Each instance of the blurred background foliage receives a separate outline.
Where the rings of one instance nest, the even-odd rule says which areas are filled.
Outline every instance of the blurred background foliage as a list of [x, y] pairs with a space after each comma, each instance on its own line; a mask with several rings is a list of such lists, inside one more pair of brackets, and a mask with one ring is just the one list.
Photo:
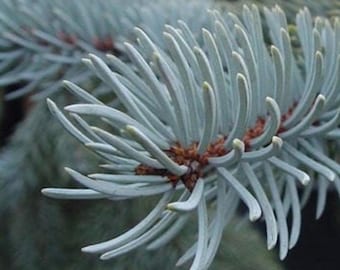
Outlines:
[[[141, 200], [116, 202], [104, 201], [57, 201], [42, 197], [40, 191], [42, 187], [53, 186], [68, 187], [74, 185], [62, 168], [67, 165], [84, 172], [90, 171], [100, 162], [94, 155], [84, 155], [85, 150], [68, 135], [48, 111], [44, 101], [34, 101], [30, 95], [8, 101], [3, 96], [23, 86], [16, 84], [12, 84], [0, 89], [0, 269], [24, 270], [83, 269], [99, 270], [114, 269], [173, 269], [175, 262], [190, 244], [190, 236], [184, 232], [179, 237], [163, 250], [152, 252], [141, 250], [120, 257], [112, 261], [102, 262], [95, 257], [80, 253], [80, 248], [87, 244], [111, 238], [135, 224], [146, 214], [153, 204], [153, 200]], [[340, 209], [337, 195], [328, 196], [326, 211], [319, 221], [315, 221], [315, 201], [311, 200], [303, 212], [303, 226], [300, 240], [284, 262], [280, 262], [276, 250], [268, 252], [265, 246], [263, 224], [250, 225], [244, 221], [240, 209], [240, 218], [235, 220], [225, 232], [223, 241], [211, 269], [248, 270], [256, 269], [273, 270], [323, 269], [336, 270], [340, 264], [338, 253], [340, 240]], [[319, 1], [307, 0], [286, 1], [282, 0], [256, 0], [224, 1], [220, 0], [216, 3], [226, 11], [239, 12], [242, 5], [252, 3], [269, 6], [279, 4], [287, 13], [288, 18], [292, 23], [298, 9], [308, 6], [314, 16], [320, 15], [329, 17], [340, 15], [340, 1], [336, 0]], [[59, 105], [67, 104], [71, 97], [64, 91], [53, 96]], [[190, 226], [187, 231], [196, 230]]]

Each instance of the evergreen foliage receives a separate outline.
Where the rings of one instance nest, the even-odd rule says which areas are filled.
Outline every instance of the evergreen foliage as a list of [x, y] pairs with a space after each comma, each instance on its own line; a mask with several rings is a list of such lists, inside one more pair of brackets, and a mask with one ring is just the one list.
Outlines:
[[[258, 10], [254, 7], [241, 9], [242, 4], [251, 2], [273, 6], [275, 1], [226, 1], [222, 13], [205, 10], [222, 6], [209, 1], [121, 0], [117, 1], [3, 0], [0, 4], [0, 136], [0, 230], [0, 269], [160, 269], [172, 269], [182, 254], [189, 260], [195, 253], [186, 251], [198, 237], [200, 250], [208, 249], [209, 256], [196, 256], [207, 266], [212, 262], [213, 254], [217, 252], [216, 258], [209, 269], [254, 269], [258, 268], [281, 269], [270, 253], [264, 252], [265, 247], [256, 231], [247, 224], [238, 229], [240, 197], [249, 208], [251, 219], [256, 219], [261, 209], [267, 230], [267, 246], [272, 249], [277, 240], [281, 259], [297, 241], [301, 227], [301, 208], [307, 203], [311, 194], [317, 192], [316, 218], [320, 217], [325, 207], [328, 193], [340, 194], [339, 167], [339, 129], [340, 41], [339, 1], [278, 1], [287, 14], [287, 19], [280, 8]], [[127, 172], [106, 170], [121, 157], [130, 158], [124, 150], [113, 149], [110, 141], [90, 131], [87, 125], [96, 126], [128, 141], [136, 134], [121, 133], [99, 117], [86, 117], [91, 111], [74, 111], [70, 118], [80, 131], [69, 128], [85, 147], [64, 131], [47, 109], [44, 98], [49, 96], [60, 106], [77, 102], [98, 104], [102, 108], [91, 112], [106, 117], [116, 117], [122, 111], [151, 131], [153, 140], [166, 129], [174, 137], [165, 141], [170, 144], [180, 137], [184, 146], [201, 139], [201, 149], [220, 134], [228, 136], [225, 156], [218, 157], [211, 163], [219, 175], [227, 178], [228, 183], [211, 178], [209, 183], [205, 183], [200, 195], [195, 181], [188, 185], [180, 178], [176, 187], [181, 190], [192, 190], [183, 195], [190, 200], [167, 205], [180, 219], [170, 225], [182, 229], [165, 250], [151, 251], [137, 250], [106, 263], [80, 253], [79, 246], [109, 239], [138, 224], [158, 202], [156, 197], [117, 201], [53, 201], [41, 196], [40, 189], [47, 186], [84, 188], [72, 182], [62, 168], [67, 165], [85, 174], [93, 173], [104, 160], [107, 166], [89, 180], [107, 185], [105, 177]], [[224, 196], [229, 200], [225, 223], [230, 223], [222, 236], [222, 227], [212, 221], [208, 235], [212, 240], [205, 246], [201, 198], [206, 198], [211, 222]], [[25, 108], [13, 108], [25, 112], [25, 116], [12, 135], [5, 141], [3, 131], [10, 121], [4, 110], [8, 100], [23, 97]], [[196, 99], [197, 119], [192, 119], [178, 95], [185, 100]], [[168, 91], [164, 100], [176, 114], [163, 115], [157, 91]], [[194, 208], [200, 203], [198, 228], [194, 216], [187, 219], [180, 213], [185, 207]], [[44, 189], [47, 196], [68, 198], [70, 189]], [[106, 198], [111, 195], [97, 186], [85, 196]], [[135, 144], [130, 144], [146, 158], [158, 158]], [[324, 15], [333, 19], [313, 18], [306, 9], [295, 13], [307, 3], [312, 15]], [[66, 126], [59, 110], [50, 101], [50, 108]], [[81, 182], [87, 179], [71, 170], [72, 177]], [[218, 185], [227, 185], [225, 194], [215, 192]], [[102, 115], [105, 108], [116, 108], [115, 113]], [[162, 140], [156, 140], [162, 150], [168, 149]], [[72, 81], [65, 84], [72, 95], [63, 89], [63, 80]], [[100, 159], [90, 154], [86, 147], [100, 155]], [[192, 129], [195, 121], [198, 128], [196, 134]], [[144, 184], [152, 192], [154, 185]], [[183, 260], [185, 270], [191, 265]], [[294, 176], [299, 179], [306, 187], [295, 181]], [[192, 96], [183, 90], [191, 88]], [[270, 202], [271, 209], [266, 208], [266, 200]], [[242, 110], [242, 103], [251, 105]], [[240, 17], [227, 13], [232, 10]], [[114, 72], [109, 75], [107, 66]], [[116, 127], [125, 128], [125, 123]], [[217, 249], [221, 237], [221, 247]], [[242, 171], [235, 164], [241, 165]]]
[[[113, 53], [122, 57], [124, 53], [122, 43], [132, 39], [134, 27], [141, 26], [157, 37], [161, 34], [162, 26], [166, 23], [175, 23], [178, 19], [182, 19], [197, 30], [205, 23], [204, 11], [209, 7], [210, 1], [163, 1], [126, 0], [110, 1], [100, 0], [95, 2], [90, 0], [80, 1], [55, 0], [49, 1], [40, 0], [36, 1], [21, 1], [3, 0], [0, 5], [0, 58], [2, 62], [0, 68], [0, 88], [19, 82], [23, 85], [15, 91], [8, 94], [6, 98], [14, 98], [34, 91], [40, 93], [34, 98], [39, 99], [48, 96], [60, 90], [62, 81], [66, 79], [76, 83], [85, 85], [93, 81], [93, 76], [82, 64], [81, 59], [90, 52], [103, 57], [107, 53]], [[178, 9], [179, 3], [183, 8]]]
[[[326, 19], [317, 18], [314, 24], [308, 9], [301, 10], [296, 18], [296, 28], [302, 55], [294, 55], [285, 14], [279, 7], [264, 12], [271, 39], [270, 55], [264, 40], [259, 12], [256, 6], [244, 7], [241, 19], [230, 13], [226, 16], [213, 12], [214, 33], [203, 28], [204, 51], [189, 33], [167, 26], [164, 34], [165, 48], [159, 47], [144, 35], [138, 48], [126, 43], [127, 54], [134, 67], [134, 74], [125, 69], [117, 73], [117, 57], [109, 56], [113, 71], [99, 58], [92, 54], [84, 61], [97, 76], [111, 87], [124, 107], [125, 113], [105, 105], [70, 82], [65, 82], [85, 103], [65, 107], [67, 111], [80, 117], [89, 115], [101, 118], [114, 128], [106, 131], [99, 127], [91, 127], [84, 122], [70, 122], [52, 101], [47, 101], [51, 111], [71, 134], [106, 160], [108, 172], [83, 175], [71, 169], [66, 170], [74, 179], [89, 189], [44, 189], [43, 193], [53, 198], [80, 199], [108, 198], [114, 200], [123, 200], [159, 194], [163, 194], [161, 199], [143, 220], [129, 231], [116, 238], [83, 248], [85, 252], [100, 253], [103, 260], [110, 259], [146, 244], [148, 249], [158, 249], [179, 234], [188, 221], [188, 213], [197, 209], [198, 227], [197, 240], [176, 263], [181, 265], [192, 259], [191, 269], [208, 269], [220, 243], [223, 230], [241, 200], [249, 209], [249, 219], [255, 222], [262, 214], [266, 224], [268, 249], [274, 248], [279, 238], [280, 259], [284, 259], [297, 242], [301, 226], [301, 201], [307, 201], [310, 190], [316, 188], [318, 192], [317, 218], [323, 211], [328, 187], [332, 183], [340, 195], [339, 165], [329, 157], [328, 141], [339, 137], [340, 105], [339, 87], [340, 57], [339, 36], [340, 25], [337, 19], [333, 25]], [[307, 185], [301, 198], [297, 190]], [[292, 223], [289, 227], [287, 216], [291, 211]]]
[[292, 1], [278, 0], [242, 0], [232, 1], [218, 0], [217, 2], [221, 3], [223, 7], [227, 10], [232, 10], [239, 13], [243, 5], [255, 4], [259, 6], [265, 6], [269, 8], [279, 5], [285, 12], [290, 23], [294, 21], [297, 12], [307, 6], [313, 16], [325, 16], [331, 18], [340, 15], [340, 5], [339, 1], [335, 0], [316, 1], [312, 0], [296, 0]]

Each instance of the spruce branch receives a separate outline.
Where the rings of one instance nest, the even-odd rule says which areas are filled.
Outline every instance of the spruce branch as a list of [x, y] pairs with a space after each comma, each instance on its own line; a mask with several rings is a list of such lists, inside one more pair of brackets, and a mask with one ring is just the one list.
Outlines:
[[[16, 82], [22, 83], [22, 87], [18, 88], [15, 92], [9, 93], [5, 96], [10, 99], [34, 92], [36, 100], [48, 97], [62, 88], [62, 80], [68, 80], [86, 87], [93, 84], [93, 91], [100, 94], [103, 90], [103, 86], [99, 83], [96, 84], [92, 73], [82, 65], [81, 59], [88, 53], [93, 53], [103, 58], [108, 53], [124, 58], [122, 41], [131, 40], [134, 26], [142, 27], [147, 32], [153, 33], [157, 38], [163, 30], [162, 26], [167, 23], [175, 24], [178, 19], [184, 20], [196, 30], [208, 23], [203, 11], [211, 5], [210, 1], [172, 1], [159, 0], [151, 2], [142, 0], [115, 1], [65, 1], [17, 1], [3, 0], [0, 5], [0, 58], [1, 62], [0, 69], [0, 86], [5, 87]], [[181, 9], [177, 8], [179, 4], [183, 5]]]
[[[223, 229], [228, 222], [227, 216], [229, 207], [237, 207], [239, 200], [230, 201], [230, 196], [236, 196], [248, 207], [250, 220], [255, 221], [263, 214], [267, 227], [269, 249], [276, 245], [279, 236], [280, 258], [284, 259], [298, 239], [301, 223], [299, 188], [303, 188], [314, 177], [339, 185], [338, 164], [328, 158], [326, 150], [322, 150], [329, 133], [337, 131], [339, 99], [337, 94], [339, 49], [337, 42], [338, 21], [332, 26], [327, 19], [317, 18], [314, 24], [308, 9], [303, 9], [297, 16], [296, 27], [303, 55], [304, 67], [299, 66], [293, 52], [284, 12], [278, 7], [263, 10], [270, 31], [272, 46], [269, 52], [263, 36], [262, 23], [257, 6], [244, 7], [241, 18], [229, 13], [223, 19], [217, 11], [211, 11], [214, 28], [213, 32], [203, 29], [204, 49], [184, 33], [169, 26], [164, 34], [165, 50], [160, 48], [149, 39], [140, 40], [139, 47], [125, 43], [127, 54], [136, 71], [121, 74], [109, 69], [103, 60], [92, 54], [85, 61], [101, 80], [109, 84], [126, 109], [123, 112], [91, 99], [79, 88], [73, 90], [85, 98], [84, 103], [65, 107], [66, 112], [79, 117], [99, 117], [114, 129], [105, 131], [97, 126], [91, 133], [85, 122], [80, 126], [68, 119], [52, 101], [48, 101], [50, 109], [66, 129], [81, 142], [102, 156], [113, 169], [107, 173], [93, 174], [86, 176], [72, 169], [65, 169], [76, 181], [88, 188], [86, 196], [85, 190], [43, 189], [45, 195], [58, 198], [81, 199], [101, 194], [114, 200], [129, 199], [157, 194], [161, 195], [160, 201], [145, 219], [129, 231], [114, 239], [83, 248], [85, 252], [100, 253], [103, 260], [116, 257], [153, 241], [159, 241], [164, 245], [185, 226], [186, 220], [182, 218], [183, 212], [188, 214], [196, 209], [198, 222], [197, 242], [178, 261], [177, 266], [193, 259], [191, 269], [207, 269], [216, 253]], [[135, 76], [145, 82], [136, 94]], [[306, 147], [311, 147], [311, 152], [318, 150], [319, 159], [305, 151]], [[292, 227], [288, 229], [287, 214], [292, 211]], [[318, 185], [321, 198], [325, 196], [325, 185]], [[322, 211], [323, 199], [319, 199], [318, 217]], [[164, 233], [170, 236], [164, 241], [156, 240]], [[150, 47], [154, 50], [151, 62], [146, 61], [150, 56]], [[175, 231], [172, 224], [178, 221], [180, 225]], [[265, 151], [268, 144], [276, 151]], [[256, 180], [260, 176], [266, 179], [266, 183]], [[208, 213], [207, 204], [216, 210]], [[304, 134], [314, 134], [311, 139]], [[312, 139], [316, 146], [309, 144]], [[147, 100], [158, 101], [151, 104]]]

